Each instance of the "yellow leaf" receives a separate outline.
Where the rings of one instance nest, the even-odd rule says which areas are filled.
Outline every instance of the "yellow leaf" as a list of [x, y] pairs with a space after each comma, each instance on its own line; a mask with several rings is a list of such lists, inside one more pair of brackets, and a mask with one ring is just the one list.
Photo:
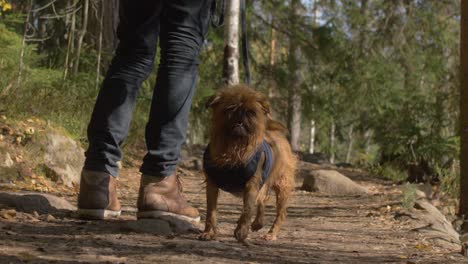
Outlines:
[[416, 249], [423, 250], [429, 247], [428, 245], [422, 244], [417, 244], [415, 247]]
[[5, 5], [4, 3], [3, 10], [3, 11], [7, 11], [12, 9], [12, 8], [11, 4], [7, 3]]

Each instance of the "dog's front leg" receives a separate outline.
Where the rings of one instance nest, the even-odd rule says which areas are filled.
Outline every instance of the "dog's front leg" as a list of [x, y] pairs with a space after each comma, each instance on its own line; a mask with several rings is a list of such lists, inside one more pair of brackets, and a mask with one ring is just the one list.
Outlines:
[[254, 214], [256, 207], [256, 197], [258, 193], [258, 183], [254, 184], [248, 184], [251, 182], [248, 182], [243, 194], [243, 210], [234, 233], [236, 239], [241, 242], [245, 240], [248, 236], [252, 218]]
[[208, 180], [207, 181], [206, 193], [207, 203], [207, 213], [206, 218], [205, 229], [203, 233], [199, 237], [200, 240], [211, 240], [215, 239], [217, 232], [217, 204], [219, 193], [219, 188]]
[[262, 175], [261, 176], [262, 171], [261, 169], [264, 161], [264, 155], [262, 155], [261, 161], [254, 175], [247, 183], [244, 190], [243, 195], [243, 210], [237, 226], [234, 233], [236, 239], [241, 242], [245, 241], [248, 235], [253, 216], [255, 212], [256, 206], [256, 202], [260, 186], [261, 179]]

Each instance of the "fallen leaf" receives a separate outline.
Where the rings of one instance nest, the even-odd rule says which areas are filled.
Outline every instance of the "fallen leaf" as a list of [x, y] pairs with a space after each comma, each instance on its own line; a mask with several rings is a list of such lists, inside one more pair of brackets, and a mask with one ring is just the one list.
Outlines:
[[3, 210], [0, 212], [0, 216], [5, 219], [9, 220], [15, 218], [16, 216], [16, 211], [13, 209], [9, 209], [11, 210]]
[[428, 248], [429, 246], [430, 245], [422, 244], [417, 244], [415, 247], [416, 249], [423, 250]]

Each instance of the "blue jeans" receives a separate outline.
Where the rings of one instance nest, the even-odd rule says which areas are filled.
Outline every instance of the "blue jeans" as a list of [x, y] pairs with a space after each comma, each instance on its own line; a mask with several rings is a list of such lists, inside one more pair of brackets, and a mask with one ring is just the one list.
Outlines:
[[117, 33], [120, 42], [99, 93], [88, 128], [89, 147], [86, 153], [84, 169], [106, 172], [114, 176], [118, 175], [117, 163], [122, 156], [120, 147], [128, 133], [135, 102], [140, 86], [152, 71], [158, 42], [161, 56], [145, 136], [148, 151], [144, 159], [140, 171], [145, 175], [167, 176], [173, 173], [180, 158], [181, 147], [185, 140], [189, 113], [197, 79], [199, 61], [198, 56], [208, 29], [209, 23], [211, 0], [142, 0], [136, 1], [120, 0], [120, 22]]

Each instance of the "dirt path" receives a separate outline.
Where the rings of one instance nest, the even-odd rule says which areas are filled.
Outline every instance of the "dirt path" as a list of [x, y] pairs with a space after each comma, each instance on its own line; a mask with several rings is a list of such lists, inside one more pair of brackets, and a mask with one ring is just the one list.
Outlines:
[[[442, 248], [432, 244], [420, 234], [410, 231], [414, 226], [410, 219], [396, 219], [394, 209], [400, 195], [394, 187], [364, 178], [361, 183], [372, 189], [374, 194], [366, 197], [333, 197], [296, 190], [289, 211], [289, 215], [278, 240], [271, 242], [264, 241], [260, 238], [268, 230], [268, 226], [259, 232], [250, 235], [251, 246], [247, 247], [236, 242], [232, 235], [240, 210], [240, 200], [228, 194], [222, 193], [220, 200], [219, 226], [221, 233], [217, 241], [209, 242], [198, 241], [196, 233], [180, 235], [162, 235], [149, 228], [136, 230], [135, 206], [138, 184], [138, 174], [136, 169], [124, 169], [122, 173], [120, 194], [125, 210], [121, 219], [109, 222], [76, 220], [69, 215], [39, 216], [19, 213], [12, 219], [0, 221], [0, 263], [72, 263], [81, 262], [126, 263], [321, 263], [468, 263], [468, 261], [452, 249]], [[186, 196], [205, 216], [205, 200], [202, 174], [196, 171], [182, 170]], [[273, 200], [267, 210], [267, 221], [270, 225], [274, 216]], [[77, 194], [63, 194], [73, 202]], [[300, 186], [300, 178], [296, 184]]]

